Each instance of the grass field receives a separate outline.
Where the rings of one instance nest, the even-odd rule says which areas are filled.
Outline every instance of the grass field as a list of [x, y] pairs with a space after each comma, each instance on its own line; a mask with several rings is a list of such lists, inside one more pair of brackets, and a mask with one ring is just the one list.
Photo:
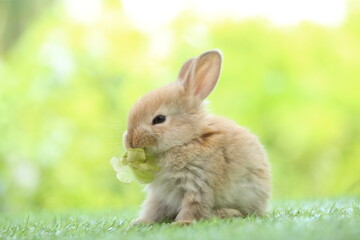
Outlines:
[[4, 214], [0, 221], [0, 239], [154, 239], [158, 240], [165, 239], [290, 239], [347, 239], [360, 239], [360, 199], [338, 199], [336, 200], [308, 201], [275, 202], [267, 217], [261, 218], [251, 217], [244, 219], [213, 219], [199, 222], [183, 227], [170, 224], [157, 224], [149, 226], [133, 226], [129, 223], [136, 215], [136, 211], [130, 210], [91, 212], [87, 211], [59, 212], [55, 213], [47, 212], [36, 212], [20, 214]]

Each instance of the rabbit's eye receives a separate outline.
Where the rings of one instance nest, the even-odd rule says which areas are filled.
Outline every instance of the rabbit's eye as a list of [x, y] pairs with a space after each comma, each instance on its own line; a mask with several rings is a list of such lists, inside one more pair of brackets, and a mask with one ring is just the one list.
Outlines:
[[152, 121], [152, 123], [153, 125], [165, 122], [166, 118], [164, 115], [157, 115]]

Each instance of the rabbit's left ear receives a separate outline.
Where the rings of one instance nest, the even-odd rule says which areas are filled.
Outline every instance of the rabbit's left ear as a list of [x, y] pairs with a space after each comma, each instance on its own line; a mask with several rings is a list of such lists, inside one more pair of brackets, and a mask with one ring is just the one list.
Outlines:
[[188, 60], [183, 66], [179, 74], [178, 80], [182, 83], [184, 87], [186, 92], [191, 95], [198, 97], [202, 100], [206, 98], [212, 91], [215, 87], [219, 77], [221, 68], [222, 58], [222, 53], [218, 50], [210, 50], [200, 55], [199, 57]]

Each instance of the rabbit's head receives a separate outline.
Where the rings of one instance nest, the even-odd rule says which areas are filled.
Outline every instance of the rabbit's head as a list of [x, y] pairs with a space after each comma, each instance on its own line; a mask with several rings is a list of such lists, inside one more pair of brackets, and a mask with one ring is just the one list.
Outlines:
[[204, 105], [204, 99], [209, 95], [216, 85], [218, 80], [221, 68], [222, 56], [220, 50], [212, 50], [206, 52], [195, 58], [193, 58], [184, 63], [179, 73], [177, 81], [149, 92], [137, 101], [129, 113], [127, 131], [124, 135], [124, 144], [126, 148], [144, 148], [147, 152], [158, 153], [164, 152], [169, 149], [176, 146], [186, 144], [201, 134], [204, 128], [203, 121], [207, 114]]

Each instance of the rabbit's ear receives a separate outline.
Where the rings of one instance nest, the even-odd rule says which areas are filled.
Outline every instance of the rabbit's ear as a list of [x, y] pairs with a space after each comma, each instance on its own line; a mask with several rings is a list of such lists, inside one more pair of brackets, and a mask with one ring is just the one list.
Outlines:
[[200, 97], [201, 100], [205, 99], [209, 95], [216, 85], [218, 80], [221, 68], [222, 58], [222, 53], [218, 50], [211, 50], [204, 53], [197, 58], [188, 60], [183, 66], [179, 74], [179, 79], [182, 83], [184, 87], [186, 92], [192, 95]]
[[190, 75], [191, 71], [192, 68], [196, 59], [194, 58], [192, 58], [190, 59], [184, 63], [178, 75], [178, 81], [182, 82], [184, 84], [186, 82]]

